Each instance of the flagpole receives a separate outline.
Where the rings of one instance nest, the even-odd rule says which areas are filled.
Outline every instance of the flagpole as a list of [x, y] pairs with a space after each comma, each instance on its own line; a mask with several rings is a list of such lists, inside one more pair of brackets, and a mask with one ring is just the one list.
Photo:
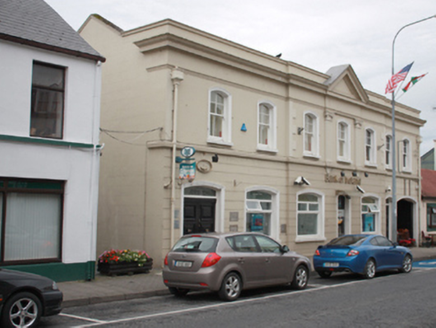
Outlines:
[[[391, 239], [393, 242], [397, 242], [397, 217], [396, 184], [396, 149], [395, 126], [395, 92], [392, 92], [392, 191], [391, 214]], [[395, 36], [393, 40], [392, 47], [392, 77], [395, 73], [394, 64], [394, 56], [395, 42], [398, 35], [405, 28], [436, 17], [436, 15], [431, 16], [408, 24], [399, 29]]]

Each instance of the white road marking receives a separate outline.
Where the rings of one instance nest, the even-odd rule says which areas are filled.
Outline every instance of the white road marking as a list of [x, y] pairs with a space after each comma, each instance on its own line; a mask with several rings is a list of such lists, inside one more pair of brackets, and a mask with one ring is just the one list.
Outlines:
[[69, 314], [61, 313], [58, 315], [61, 316], [77, 319], [78, 319], [86, 321], [89, 321], [97, 323], [106, 323], [106, 321], [102, 321], [102, 320], [95, 319], [79, 316]]

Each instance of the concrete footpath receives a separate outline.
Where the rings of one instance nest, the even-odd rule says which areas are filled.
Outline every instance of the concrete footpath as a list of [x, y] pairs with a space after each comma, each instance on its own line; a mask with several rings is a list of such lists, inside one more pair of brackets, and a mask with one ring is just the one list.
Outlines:
[[[64, 294], [63, 308], [114, 301], [124, 300], [162, 295], [168, 295], [169, 293], [163, 282], [161, 269], [152, 269], [149, 273], [145, 274], [123, 275], [113, 277], [103, 275], [96, 273], [96, 279], [91, 281], [82, 281], [64, 282], [58, 283], [59, 288]], [[412, 247], [411, 250], [414, 258], [414, 262], [431, 259], [436, 259], [436, 247], [425, 248], [417, 247]]]

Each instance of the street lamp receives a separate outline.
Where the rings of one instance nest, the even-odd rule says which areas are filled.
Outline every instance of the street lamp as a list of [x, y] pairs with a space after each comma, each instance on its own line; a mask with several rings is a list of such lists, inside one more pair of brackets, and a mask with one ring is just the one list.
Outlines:
[[[391, 238], [395, 243], [397, 240], [397, 215], [396, 192], [396, 151], [395, 128], [395, 92], [392, 92], [392, 154], [392, 200], [391, 205], [392, 211], [392, 222], [391, 226], [392, 232]], [[392, 77], [395, 73], [394, 64], [394, 52], [395, 42], [398, 35], [405, 28], [416, 24], [436, 17], [436, 15], [431, 16], [408, 24], [399, 29], [395, 36], [393, 40], [392, 47]]]

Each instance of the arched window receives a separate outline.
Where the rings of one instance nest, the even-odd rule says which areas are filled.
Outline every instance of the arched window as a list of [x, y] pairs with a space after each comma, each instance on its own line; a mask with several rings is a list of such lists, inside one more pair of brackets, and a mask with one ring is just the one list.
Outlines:
[[365, 165], [375, 166], [376, 164], [376, 154], [375, 135], [375, 131], [369, 128], [365, 130]]
[[380, 229], [380, 217], [379, 200], [374, 197], [363, 197], [361, 202], [362, 230], [363, 233], [379, 233]]
[[275, 190], [264, 187], [254, 187], [247, 190], [246, 195], [245, 209], [246, 211], [246, 231], [251, 231], [260, 232], [278, 239], [278, 194]]
[[276, 150], [276, 110], [275, 106], [270, 103], [263, 102], [258, 105], [258, 149], [263, 150]]
[[347, 123], [345, 122], [339, 122], [338, 125], [338, 160], [343, 161], [349, 161], [350, 159], [350, 152], [349, 131], [349, 127]]
[[312, 113], [306, 113], [304, 117], [304, 156], [313, 156], [318, 157], [318, 120], [316, 116]]
[[324, 222], [323, 195], [318, 194], [314, 192], [305, 192], [297, 195], [297, 240], [315, 240], [324, 238]]
[[231, 144], [231, 98], [230, 94], [225, 91], [221, 89], [214, 89], [210, 91], [209, 108], [208, 136], [208, 142], [226, 144]]
[[404, 139], [403, 141], [402, 154], [402, 171], [410, 172], [411, 170], [411, 157], [410, 152], [411, 154], [410, 146], [410, 142], [408, 139]]
[[392, 168], [392, 137], [391, 135], [387, 135], [386, 137], [385, 144], [385, 164], [387, 168]]

